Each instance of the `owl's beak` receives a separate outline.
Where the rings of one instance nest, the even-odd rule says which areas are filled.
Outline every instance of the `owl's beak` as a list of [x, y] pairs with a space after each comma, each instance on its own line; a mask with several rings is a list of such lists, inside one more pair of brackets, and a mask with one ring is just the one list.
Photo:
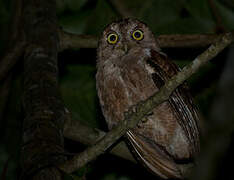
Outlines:
[[123, 45], [123, 50], [125, 53], [126, 55], [128, 52], [128, 45], [126, 44]]

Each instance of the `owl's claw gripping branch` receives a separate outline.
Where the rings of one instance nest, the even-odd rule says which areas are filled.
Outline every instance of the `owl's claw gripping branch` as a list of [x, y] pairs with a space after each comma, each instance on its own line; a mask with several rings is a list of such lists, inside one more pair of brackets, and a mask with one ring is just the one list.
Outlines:
[[122, 121], [114, 128], [109, 132], [99, 141], [97, 143], [78, 155], [75, 156], [70, 160], [59, 166], [60, 169], [68, 173], [70, 173], [78, 169], [97, 157], [99, 155], [103, 153], [118, 139], [126, 133], [129, 128], [135, 127], [140, 120], [146, 115], [150, 112], [158, 105], [167, 100], [170, 95], [176, 88], [193, 74], [198, 71], [198, 69], [211, 59], [215, 57], [219, 53], [233, 41], [233, 36], [231, 33], [227, 33], [218, 41], [213, 45], [212, 45], [204, 52], [200, 55], [191, 63], [187, 66], [182, 69], [182, 71], [178, 73], [168, 81], [165, 84], [159, 91], [149, 98], [143, 102], [137, 105], [137, 111], [133, 112], [134, 107], [131, 112], [127, 113], [127, 117]]
[[149, 116], [152, 116], [153, 114], [153, 112], [148, 113], [144, 118], [142, 118], [141, 122], [144, 123], [146, 123], [148, 120]]
[[141, 122], [144, 123], [148, 121], [148, 119], [149, 118], [145, 117], [143, 118], [142, 118]]

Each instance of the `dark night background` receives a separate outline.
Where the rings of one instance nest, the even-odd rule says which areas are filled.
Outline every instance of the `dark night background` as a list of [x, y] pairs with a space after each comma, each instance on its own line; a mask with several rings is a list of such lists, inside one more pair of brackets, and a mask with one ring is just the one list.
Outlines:
[[[125, 0], [121, 0], [121, 2], [131, 14], [143, 21], [152, 29], [156, 36], [162, 34], [189, 34], [218, 33], [222, 31], [229, 31], [234, 29], [234, 0], [213, 0], [218, 15], [221, 19], [222, 24], [218, 24], [212, 12], [211, 7], [207, 0]], [[59, 77], [61, 94], [67, 107], [72, 113], [73, 119], [81, 121], [89, 126], [98, 128], [107, 131], [107, 127], [101, 112], [98, 101], [95, 87], [96, 59], [96, 49], [79, 49], [75, 50], [65, 50], [59, 54]], [[19, 167], [21, 135], [23, 115], [21, 102], [22, 90], [22, 72], [23, 66], [20, 60], [17, 65], [13, 70], [13, 83], [9, 85], [10, 89], [8, 102], [3, 112], [0, 112], [0, 178], [4, 168], [7, 164], [7, 179], [17, 179], [20, 170]], [[119, 14], [113, 5], [106, 0], [57, 0], [57, 15], [60, 25], [65, 31], [77, 34], [83, 34], [100, 35], [105, 26], [114, 20], [120, 18]], [[205, 127], [209, 126], [212, 122], [209, 118], [212, 104], [215, 99], [216, 95], [217, 84], [227, 57], [228, 49], [226, 49], [188, 80], [191, 91], [200, 110], [205, 120]], [[123, 180], [148, 179], [156, 179], [141, 166], [109, 154], [105, 154], [100, 156], [95, 160], [75, 174], [78, 176], [83, 173], [87, 173], [87, 179], [108, 180]], [[0, 0], [0, 54], [2, 57], [7, 41], [9, 24], [12, 12], [12, 7], [11, 0]], [[162, 50], [181, 67], [189, 63], [198, 55], [207, 48], [174, 48], [164, 49]], [[233, 141], [232, 139], [227, 148], [227, 152], [222, 159], [218, 162], [220, 165], [216, 171], [216, 179], [234, 179], [232, 175], [233, 163]], [[68, 152], [74, 153], [84, 150], [84, 146], [65, 138], [65, 147]], [[1, 90], [1, 81], [0, 84], [0, 106], [4, 94]]]

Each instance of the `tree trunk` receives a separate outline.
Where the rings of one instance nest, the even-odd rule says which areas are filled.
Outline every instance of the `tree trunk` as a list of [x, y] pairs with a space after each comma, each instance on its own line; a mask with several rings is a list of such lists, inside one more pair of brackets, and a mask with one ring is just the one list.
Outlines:
[[57, 60], [57, 56], [59, 41], [57, 33], [56, 5], [54, 0], [23, 0], [23, 15], [22, 22], [27, 44], [24, 57], [24, 88], [23, 105], [25, 113], [25, 116], [23, 124], [23, 139], [21, 155], [22, 169], [21, 179], [52, 180], [59, 180], [63, 178], [60, 172], [56, 167], [56, 164], [63, 162], [65, 158], [63, 154], [64, 150], [63, 129], [64, 123], [66, 116], [64, 105], [61, 99], [58, 86], [58, 81], [57, 77], [58, 73]]

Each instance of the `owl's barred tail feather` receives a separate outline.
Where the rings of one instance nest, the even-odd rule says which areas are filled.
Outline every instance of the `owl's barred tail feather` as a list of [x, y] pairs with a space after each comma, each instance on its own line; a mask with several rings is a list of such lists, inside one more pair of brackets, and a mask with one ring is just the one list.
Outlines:
[[[186, 175], [184, 173], [186, 172], [187, 174], [187, 170], [184, 170], [184, 169], [183, 165], [179, 165], [175, 163], [173, 159], [160, 149], [160, 147], [156, 147], [151, 144], [144, 141], [133, 132], [129, 131], [127, 133], [127, 139], [129, 140], [130, 144], [133, 148], [134, 153], [136, 153], [136, 156], [139, 161], [142, 162], [145, 167], [155, 174], [157, 174], [162, 178], [166, 179], [173, 178], [180, 179], [184, 179]], [[186, 169], [194, 165], [188, 164], [186, 168]]]

